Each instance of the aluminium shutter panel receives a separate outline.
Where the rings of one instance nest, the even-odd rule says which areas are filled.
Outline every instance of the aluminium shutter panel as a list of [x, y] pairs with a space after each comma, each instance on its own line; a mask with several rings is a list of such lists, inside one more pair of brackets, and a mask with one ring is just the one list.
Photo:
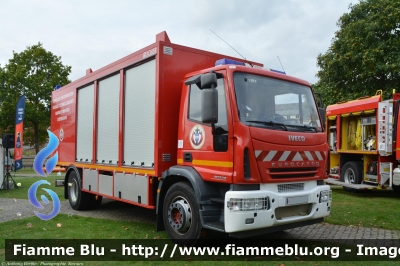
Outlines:
[[78, 161], [91, 163], [93, 158], [92, 159], [93, 143], [93, 121], [94, 99], [94, 85], [92, 84], [78, 90], [77, 123], [76, 149], [76, 158]]
[[120, 74], [118, 74], [99, 81], [98, 101], [97, 134], [97, 163], [111, 164], [116, 165], [118, 161], [119, 125], [119, 112], [120, 78]]
[[124, 133], [124, 152], [123, 157], [126, 165], [129, 166], [134, 162], [133, 166], [138, 166], [142, 165], [148, 167], [152, 167], [154, 162], [155, 116], [155, 108], [156, 72], [156, 59], [152, 60], [127, 70], [125, 74], [125, 110]]

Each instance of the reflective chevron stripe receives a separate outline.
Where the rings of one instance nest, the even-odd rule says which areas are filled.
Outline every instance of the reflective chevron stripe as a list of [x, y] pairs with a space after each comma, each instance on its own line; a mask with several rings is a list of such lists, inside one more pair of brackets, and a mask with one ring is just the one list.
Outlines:
[[309, 161], [324, 160], [326, 157], [326, 152], [314, 151], [266, 151], [256, 150], [255, 155], [258, 161]]

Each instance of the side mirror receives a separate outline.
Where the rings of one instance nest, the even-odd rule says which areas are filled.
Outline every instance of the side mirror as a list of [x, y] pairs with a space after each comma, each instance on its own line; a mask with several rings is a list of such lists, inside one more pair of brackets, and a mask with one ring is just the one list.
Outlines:
[[217, 87], [217, 75], [214, 73], [208, 73], [201, 75], [201, 89], [212, 89], [216, 87]]
[[[214, 124], [218, 122], [218, 93], [217, 89], [213, 88], [211, 89], [206, 89], [201, 91], [201, 122], [204, 123], [210, 123]], [[203, 86], [203, 81], [202, 84]]]

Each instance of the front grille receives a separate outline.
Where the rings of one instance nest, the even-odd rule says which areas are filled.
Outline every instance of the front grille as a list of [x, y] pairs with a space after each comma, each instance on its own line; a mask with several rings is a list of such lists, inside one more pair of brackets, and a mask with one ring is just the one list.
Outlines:
[[269, 175], [270, 173], [271, 178], [295, 178], [314, 177], [317, 173], [317, 168], [273, 168], [275, 169], [270, 169]]
[[288, 184], [278, 184], [278, 192], [283, 192], [296, 191], [300, 191], [304, 190], [304, 183], [292, 183]]

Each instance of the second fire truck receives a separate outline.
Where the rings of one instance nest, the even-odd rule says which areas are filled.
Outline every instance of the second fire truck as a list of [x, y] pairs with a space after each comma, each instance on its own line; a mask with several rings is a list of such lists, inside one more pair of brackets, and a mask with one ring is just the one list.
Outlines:
[[400, 192], [400, 167], [399, 169], [400, 151], [399, 108], [400, 94], [393, 92], [392, 99], [386, 100], [382, 100], [382, 91], [378, 91], [375, 96], [359, 98], [351, 101], [342, 102], [328, 106], [326, 111], [328, 140], [330, 148], [329, 165], [329, 178], [325, 181], [330, 184], [342, 185], [345, 190], [350, 191], [354, 191], [360, 189], [386, 189], [390, 188], [396, 191]]

